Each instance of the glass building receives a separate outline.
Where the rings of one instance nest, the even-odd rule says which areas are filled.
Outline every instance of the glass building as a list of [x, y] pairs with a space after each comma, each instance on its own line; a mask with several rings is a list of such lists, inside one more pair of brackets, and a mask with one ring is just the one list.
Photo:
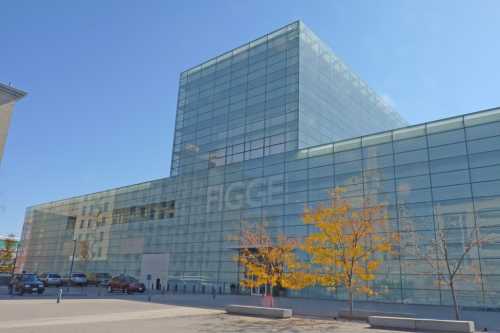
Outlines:
[[182, 73], [180, 78], [174, 144], [171, 168], [171, 176], [190, 173], [210, 167], [220, 166], [339, 140], [403, 126], [408, 124], [379, 97], [357, 76], [309, 29], [302, 22], [298, 21], [203, 63]]
[[[172, 288], [181, 288], [188, 292], [203, 292], [207, 284], [218, 286], [223, 292], [235, 292], [243, 272], [233, 260], [240, 244], [230, 237], [238, 233], [243, 223], [265, 223], [270, 233], [302, 238], [311, 231], [301, 218], [305, 205], [313, 206], [329, 201], [328, 191], [336, 186], [345, 188], [345, 195], [357, 208], [365, 198], [385, 206], [390, 221], [403, 240], [418, 237], [430, 243], [442, 229], [449, 236], [453, 256], [460, 253], [472, 228], [478, 227], [479, 233], [500, 236], [500, 109], [493, 109], [408, 127], [400, 117], [386, 105], [299, 21], [181, 74], [171, 177], [29, 207], [26, 212], [17, 270], [67, 274], [75, 250], [75, 269], [88, 272], [126, 273], [143, 279], [150, 274]], [[365, 299], [388, 302], [426, 304], [451, 304], [450, 290], [436, 283], [436, 273], [422, 259], [402, 253], [386, 259], [373, 284], [379, 294]], [[500, 307], [500, 242], [491, 242], [470, 253], [457, 290], [462, 305]], [[316, 287], [287, 295], [343, 299], [347, 296], [339, 289], [333, 292]]]

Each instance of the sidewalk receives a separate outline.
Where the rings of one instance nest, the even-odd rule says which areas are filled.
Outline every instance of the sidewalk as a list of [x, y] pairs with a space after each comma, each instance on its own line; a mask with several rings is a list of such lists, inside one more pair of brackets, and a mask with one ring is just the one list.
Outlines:
[[[63, 297], [68, 299], [109, 298], [132, 300], [143, 302], [149, 302], [185, 306], [223, 309], [225, 305], [230, 304], [252, 305], [263, 306], [263, 297], [259, 296], [225, 295], [216, 295], [215, 299], [209, 294], [196, 294], [168, 293], [164, 294], [157, 292], [130, 295], [119, 293], [108, 294], [104, 288], [87, 287], [89, 288], [71, 288], [69, 292], [63, 289]], [[275, 307], [292, 308], [295, 315], [326, 318], [333, 318], [334, 313], [343, 309], [347, 309], [347, 304], [343, 301], [296, 298], [282, 298], [276, 297], [274, 301]], [[410, 313], [420, 317], [443, 319], [453, 319], [453, 311], [451, 307], [424, 305], [413, 305], [389, 303], [359, 302], [355, 304], [355, 309], [362, 310], [380, 311], [394, 313]], [[462, 312], [463, 320], [471, 320], [475, 322], [477, 331], [487, 327], [489, 331], [500, 331], [500, 312], [472, 311], [467, 310]], [[47, 288], [43, 295], [36, 295], [12, 296], [7, 294], [7, 290], [0, 290], [0, 299], [26, 299], [30, 298], [37, 299], [56, 299], [58, 288]]]
[[[165, 295], [156, 295], [152, 296], [152, 301], [166, 304], [213, 308], [223, 308], [228, 304], [254, 305], [263, 306], [263, 298], [259, 296], [218, 295], [213, 300], [211, 295], [191, 294], [167, 294]], [[275, 307], [293, 308], [293, 314], [313, 317], [332, 318], [337, 311], [347, 309], [347, 303], [342, 301], [294, 298], [277, 298], [274, 299]], [[359, 302], [355, 304], [355, 309], [360, 310], [364, 310], [381, 311], [395, 313], [411, 313], [419, 317], [442, 319], [454, 319], [453, 314], [452, 307], [424, 305], [389, 304], [370, 302]], [[500, 331], [500, 312], [470, 311], [462, 311], [463, 320], [471, 320], [475, 322], [477, 330], [482, 330], [487, 327], [489, 331]]]

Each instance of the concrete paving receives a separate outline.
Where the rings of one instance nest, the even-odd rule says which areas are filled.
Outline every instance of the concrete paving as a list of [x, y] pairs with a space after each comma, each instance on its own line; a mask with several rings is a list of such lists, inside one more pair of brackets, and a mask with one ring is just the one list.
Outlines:
[[[83, 300], [96, 299], [107, 299], [130, 300], [146, 303], [151, 299], [152, 303], [168, 305], [222, 310], [228, 304], [254, 305], [263, 306], [263, 298], [256, 296], [228, 295], [217, 295], [214, 300], [210, 294], [186, 294], [180, 293], [174, 294], [170, 293], [136, 294], [130, 295], [119, 293], [108, 294], [103, 288], [87, 287], [89, 288], [71, 288], [68, 293], [64, 288], [65, 299], [79, 299]], [[275, 306], [293, 309], [294, 315], [311, 316], [326, 319], [332, 318], [336, 312], [346, 308], [346, 303], [342, 301], [292, 298], [275, 298]], [[417, 305], [395, 304], [387, 304], [371, 302], [356, 302], [355, 306], [357, 310], [366, 311], [381, 311], [385, 313], [410, 313], [420, 318], [453, 319], [452, 307]], [[490, 332], [500, 332], [500, 317], [499, 312], [491, 311], [472, 311], [468, 310], [462, 312], [464, 320], [474, 320], [478, 332], [486, 328]], [[12, 296], [0, 287], [0, 300], [48, 300], [55, 303], [57, 288], [48, 288], [43, 295], [34, 295]], [[127, 305], [113, 306], [115, 312], [127, 312]], [[83, 315], [88, 311], [93, 312], [89, 310], [80, 310]]]
[[64, 333], [68, 332], [75, 333], [148, 333], [171, 332], [180, 333], [203, 332], [207, 333], [226, 332], [248, 333], [253, 332], [289, 332], [298, 333], [307, 332], [314, 333], [318, 332], [351, 333], [389, 333], [398, 331], [378, 330], [370, 329], [366, 323], [352, 323], [339, 321], [304, 318], [278, 319], [267, 319], [230, 315], [224, 314], [222, 310], [149, 303], [140, 301], [109, 299], [84, 299], [64, 300], [60, 305], [49, 299], [43, 300], [26, 299], [22, 300], [0, 300], [0, 332], [19, 333]]

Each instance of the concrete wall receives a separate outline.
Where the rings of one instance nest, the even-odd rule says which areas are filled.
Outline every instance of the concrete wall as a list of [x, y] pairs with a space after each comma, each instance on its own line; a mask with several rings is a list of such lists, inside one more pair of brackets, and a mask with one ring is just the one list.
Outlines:
[[0, 162], [1, 164], [4, 149], [7, 137], [7, 135], [10, 123], [11, 116], [14, 104], [14, 102], [13, 102], [2, 105], [0, 105]]

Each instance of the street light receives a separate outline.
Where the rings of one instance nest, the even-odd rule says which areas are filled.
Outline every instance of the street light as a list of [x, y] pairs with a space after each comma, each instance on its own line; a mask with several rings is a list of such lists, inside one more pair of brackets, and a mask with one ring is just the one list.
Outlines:
[[13, 263], [11, 274], [11, 278], [13, 278], [15, 273], [15, 270], [17, 262], [18, 253], [20, 245], [20, 239], [16, 244], [16, 253], [14, 258]]
[[76, 235], [73, 239], [73, 244], [74, 244], [73, 248], [73, 252], [72, 255], [70, 268], [68, 280], [68, 290], [69, 292], [69, 287], [71, 283], [71, 276], [73, 271], [74, 261], [76, 249], [77, 240]]
[[15, 259], [14, 257], [11, 273], [11, 279], [9, 283], [9, 294], [13, 294], [13, 285], [11, 284], [13, 280], [15, 272], [15, 270], [17, 262], [18, 253], [20, 245], [20, 240], [19, 240], [16, 245], [16, 250]]

